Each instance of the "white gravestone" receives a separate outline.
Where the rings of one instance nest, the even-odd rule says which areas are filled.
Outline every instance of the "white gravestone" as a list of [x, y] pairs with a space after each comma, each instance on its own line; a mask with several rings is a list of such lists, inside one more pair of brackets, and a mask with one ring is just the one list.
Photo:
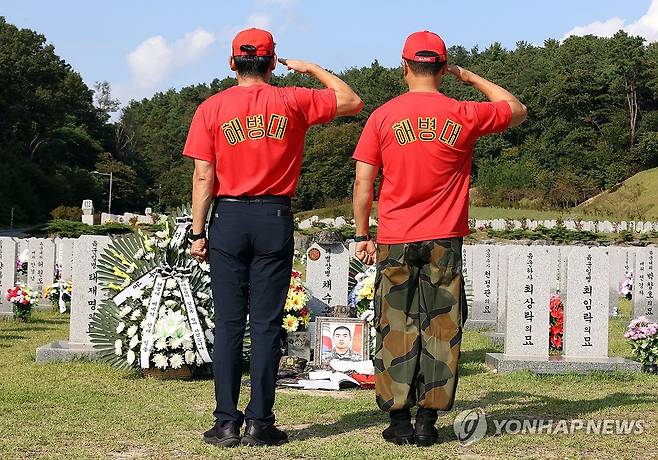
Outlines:
[[66, 282], [72, 279], [75, 262], [74, 253], [74, 245], [76, 240], [71, 238], [63, 238], [55, 241], [56, 245], [56, 264], [59, 270], [60, 279]]
[[509, 256], [511, 252], [519, 248], [519, 246], [505, 245], [507, 246], [499, 246], [498, 264], [498, 307], [497, 332], [500, 333], [505, 333], [505, 324], [507, 301], [507, 288], [509, 264]]
[[568, 257], [569, 277], [567, 284], [568, 296], [568, 302], [565, 306], [564, 347], [564, 357], [569, 358], [582, 358], [595, 359], [608, 357], [608, 329], [609, 307], [608, 275], [609, 267], [608, 253], [605, 248], [593, 248], [580, 247], [572, 249]]
[[609, 277], [609, 292], [610, 316], [617, 316], [619, 313], [619, 302], [620, 296], [619, 289], [625, 277], [626, 273], [633, 272], [635, 265], [635, 248], [629, 247], [616, 247], [612, 246], [608, 248], [610, 264]]
[[545, 249], [534, 247], [521, 248], [510, 252], [509, 258], [507, 288], [507, 301], [505, 347], [505, 356], [522, 357], [531, 357], [535, 359], [548, 359], [549, 339], [549, 303], [550, 285], [549, 281], [550, 273], [548, 261], [548, 253]]
[[658, 307], [655, 300], [656, 292], [656, 288], [655, 284], [656, 278], [656, 253], [658, 248], [654, 247], [647, 247], [645, 248], [637, 248], [635, 256], [634, 291], [633, 295], [634, 303], [634, 317], [646, 316], [654, 321], [658, 321]]
[[93, 212], [94, 214], [94, 209], [92, 200], [83, 200], [82, 207], [82, 222], [89, 225], [93, 225], [94, 223]]
[[473, 245], [462, 244], [462, 275], [464, 279], [472, 282], [472, 270], [473, 266], [472, 255]]
[[348, 284], [350, 255], [348, 250], [342, 243], [326, 244], [321, 245], [314, 243], [307, 251], [306, 285], [311, 295], [309, 306], [315, 316], [327, 315], [328, 308], [338, 305], [347, 305], [348, 299]]
[[73, 286], [70, 323], [69, 341], [58, 341], [50, 343], [37, 349], [36, 360], [42, 362], [70, 360], [76, 357], [94, 357], [98, 355], [93, 348], [89, 337], [91, 319], [107, 294], [100, 288], [98, 280], [98, 262], [104, 250], [110, 243], [111, 239], [106, 236], [86, 236], [79, 237], [75, 243], [74, 257], [76, 264], [73, 276]]
[[27, 283], [29, 287], [33, 289], [40, 300], [40, 304], [48, 304], [47, 300], [43, 298], [44, 292], [44, 288], [52, 284], [54, 280], [55, 268], [55, 245], [53, 241], [49, 239], [35, 238], [29, 239], [28, 247], [29, 253], [28, 278]]
[[473, 303], [468, 321], [472, 327], [481, 328], [493, 328], [497, 322], [498, 314], [498, 247], [494, 245], [474, 245], [472, 248], [472, 263], [473, 271], [472, 275], [473, 299]]
[[6, 300], [7, 290], [15, 286], [16, 278], [16, 272], [17, 244], [12, 238], [6, 237], [0, 237], [0, 318], [13, 318], [13, 307], [11, 303]]

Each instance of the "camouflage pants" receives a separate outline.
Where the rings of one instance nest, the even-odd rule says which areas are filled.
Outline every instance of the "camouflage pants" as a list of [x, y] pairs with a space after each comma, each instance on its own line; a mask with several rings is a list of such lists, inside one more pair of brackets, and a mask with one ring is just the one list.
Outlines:
[[466, 307], [463, 287], [461, 251], [462, 238], [452, 238], [413, 243], [378, 245], [378, 265], [375, 286], [375, 325], [377, 333], [375, 358], [377, 403], [382, 410], [389, 411], [416, 406], [430, 409], [450, 410], [454, 402], [458, 378], [457, 370], [460, 351], [463, 322], [466, 318]]

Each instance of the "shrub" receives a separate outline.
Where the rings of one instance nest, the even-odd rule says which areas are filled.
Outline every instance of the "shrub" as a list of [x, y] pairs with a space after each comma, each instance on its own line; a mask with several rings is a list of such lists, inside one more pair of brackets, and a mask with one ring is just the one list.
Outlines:
[[58, 220], [81, 221], [82, 214], [82, 210], [80, 207], [64, 206], [58, 206], [51, 211], [51, 215], [53, 219]]

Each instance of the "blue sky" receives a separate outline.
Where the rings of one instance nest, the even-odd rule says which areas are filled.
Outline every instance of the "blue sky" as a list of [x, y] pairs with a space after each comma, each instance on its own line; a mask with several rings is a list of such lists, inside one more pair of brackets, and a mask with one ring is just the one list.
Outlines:
[[541, 45], [546, 38], [560, 39], [571, 33], [609, 36], [620, 28], [658, 41], [658, 0], [554, 0], [550, 2], [527, 0], [493, 1], [479, 0], [464, 2], [436, 0], [378, 1], [245, 0], [236, 2], [217, 1], [123, 0], [102, 3], [89, 1], [1, 0], [0, 13], [10, 23], [42, 32], [55, 47], [57, 53], [77, 70], [89, 85], [98, 80], [110, 80], [116, 95], [125, 103], [131, 98], [150, 97], [154, 92], [224, 77], [230, 74], [227, 64], [230, 40], [236, 32], [248, 26], [266, 27], [274, 33], [279, 56], [311, 60], [333, 70], [369, 65], [374, 59], [387, 66], [398, 65], [404, 37], [416, 30], [429, 29], [439, 33], [449, 45], [460, 44], [468, 48], [478, 45], [481, 49], [497, 41], [511, 49], [519, 39]]

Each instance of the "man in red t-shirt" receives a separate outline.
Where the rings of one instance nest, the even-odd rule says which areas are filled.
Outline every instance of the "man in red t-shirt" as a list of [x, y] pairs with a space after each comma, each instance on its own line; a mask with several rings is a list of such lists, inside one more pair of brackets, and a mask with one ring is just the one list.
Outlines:
[[[237, 34], [232, 43], [231, 69], [236, 71], [238, 85], [210, 97], [199, 106], [193, 118], [183, 154], [194, 159], [192, 255], [201, 261], [209, 256], [215, 312], [215, 332], [213, 359], [216, 399], [215, 426], [204, 434], [204, 441], [220, 446], [247, 445], [278, 445], [287, 442], [287, 435], [274, 426], [275, 381], [279, 362], [283, 312], [291, 275], [293, 250], [293, 220], [290, 203], [300, 175], [305, 134], [311, 125], [331, 122], [335, 117], [356, 114], [364, 107], [361, 99], [340, 79], [316, 65], [302, 61], [279, 59], [288, 69], [313, 76], [327, 88], [321, 90], [293, 87], [281, 88], [268, 85], [277, 61], [272, 34], [258, 29], [248, 29]], [[250, 322], [251, 352], [250, 362], [251, 398], [244, 415], [237, 409], [242, 371], [242, 350], [247, 314]], [[213, 199], [215, 202], [207, 237], [205, 231], [206, 217]], [[246, 418], [245, 435], [240, 438], [240, 427]]]
[[[438, 410], [449, 410], [454, 403], [462, 327], [466, 314], [461, 271], [461, 249], [463, 236], [468, 234], [468, 199], [473, 147], [480, 136], [505, 130], [523, 122], [527, 114], [526, 108], [508, 91], [465, 69], [447, 64], [447, 52], [443, 40], [433, 32], [423, 31], [409, 35], [404, 46], [402, 67], [409, 91], [376, 109], [367, 121], [353, 157], [357, 160], [354, 190], [354, 213], [356, 224], [356, 257], [370, 264], [377, 258], [378, 266], [375, 288], [375, 325], [377, 332], [375, 364], [377, 402], [381, 409], [390, 413], [391, 424], [383, 433], [384, 439], [397, 443], [433, 444], [439, 438], [435, 426]], [[439, 93], [440, 82], [447, 72], [482, 92], [491, 102], [456, 101]], [[370, 239], [368, 223], [373, 197], [373, 183], [381, 167], [382, 175], [378, 212], [377, 249]], [[418, 406], [415, 428], [411, 424], [410, 407]]]

